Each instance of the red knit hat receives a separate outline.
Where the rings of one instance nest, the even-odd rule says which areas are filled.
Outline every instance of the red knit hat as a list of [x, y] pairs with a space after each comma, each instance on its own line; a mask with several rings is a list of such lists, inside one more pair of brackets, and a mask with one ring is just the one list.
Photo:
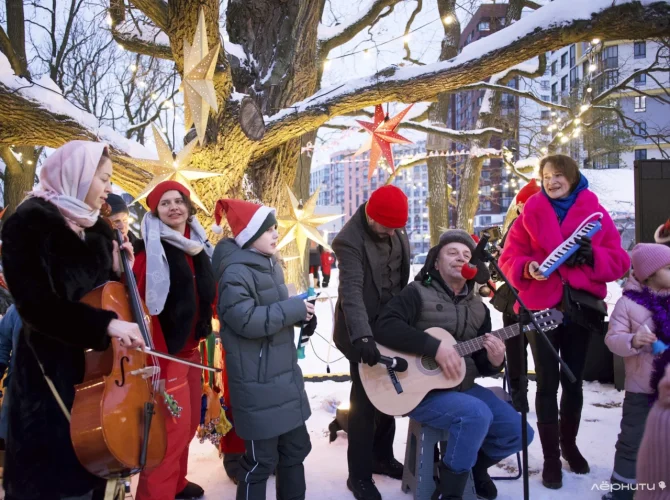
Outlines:
[[223, 231], [220, 225], [224, 212], [233, 233], [236, 242], [241, 248], [246, 248], [252, 244], [261, 234], [271, 227], [277, 224], [275, 213], [276, 209], [246, 201], [233, 199], [222, 199], [217, 201], [215, 208], [215, 218], [216, 224], [212, 226], [212, 231], [219, 234]]
[[155, 211], [161, 198], [166, 192], [174, 190], [178, 191], [186, 197], [190, 199], [190, 191], [182, 184], [176, 181], [164, 181], [156, 185], [156, 186], [147, 197], [147, 204], [151, 211]]
[[522, 188], [516, 196], [516, 202], [517, 204], [521, 203], [525, 204], [530, 197], [535, 194], [541, 191], [541, 189], [536, 180], [537, 179], [533, 179]]
[[391, 185], [386, 185], [379, 188], [372, 193], [366, 205], [366, 213], [371, 219], [388, 228], [395, 229], [401, 228], [406, 226], [408, 218], [408, 200], [406, 195], [398, 187]]

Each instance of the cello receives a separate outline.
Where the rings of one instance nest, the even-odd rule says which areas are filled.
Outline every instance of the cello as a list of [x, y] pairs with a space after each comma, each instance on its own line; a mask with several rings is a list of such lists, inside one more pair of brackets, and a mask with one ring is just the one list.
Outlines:
[[[85, 353], [85, 372], [83, 381], [75, 387], [75, 397], [71, 412], [70, 430], [72, 443], [76, 454], [83, 467], [93, 474], [106, 479], [115, 479], [127, 477], [144, 469], [158, 466], [165, 456], [167, 441], [164, 413], [156, 408], [156, 400], [161, 391], [160, 370], [157, 363], [147, 364], [147, 352], [122, 346], [118, 338], [112, 338], [110, 346], [103, 352], [90, 350]], [[147, 348], [154, 349], [148, 310], [141, 299], [130, 263], [125, 252], [119, 251], [126, 278], [126, 286], [119, 282], [109, 282], [89, 292], [81, 301], [93, 307], [115, 312], [120, 320], [137, 323]], [[121, 231], [114, 229], [120, 247], [125, 242]]]

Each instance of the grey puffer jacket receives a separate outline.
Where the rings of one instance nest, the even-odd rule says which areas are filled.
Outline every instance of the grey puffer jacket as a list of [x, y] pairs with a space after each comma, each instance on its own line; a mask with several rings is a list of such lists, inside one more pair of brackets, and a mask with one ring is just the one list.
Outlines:
[[306, 317], [306, 305], [300, 298], [289, 298], [281, 267], [276, 260], [250, 250], [240, 248], [231, 238], [218, 243], [212, 256], [219, 295], [217, 309], [221, 325], [221, 337], [226, 354], [225, 359], [230, 391], [229, 396], [237, 433], [244, 440], [257, 440], [273, 438], [303, 425], [311, 413], [301, 370], [297, 364], [294, 325]]

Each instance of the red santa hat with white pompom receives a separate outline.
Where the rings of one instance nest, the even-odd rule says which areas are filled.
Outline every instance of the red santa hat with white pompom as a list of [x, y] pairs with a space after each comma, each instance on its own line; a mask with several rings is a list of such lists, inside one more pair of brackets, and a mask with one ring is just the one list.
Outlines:
[[212, 226], [212, 231], [218, 234], [222, 234], [221, 221], [224, 213], [232, 231], [236, 242], [241, 248], [247, 248], [266, 231], [271, 227], [277, 225], [276, 212], [274, 208], [246, 201], [233, 199], [222, 199], [217, 201], [214, 215], [216, 224]]

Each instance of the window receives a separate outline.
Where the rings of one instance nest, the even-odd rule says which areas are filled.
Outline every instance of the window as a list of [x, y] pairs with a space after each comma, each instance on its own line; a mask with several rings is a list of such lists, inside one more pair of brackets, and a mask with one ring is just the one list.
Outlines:
[[570, 62], [570, 66], [571, 68], [575, 66], [576, 58], [576, 54], [575, 52], [576, 48], [574, 44], [570, 46], [569, 52]]
[[634, 133], [638, 135], [643, 135], [647, 133], [647, 131], [646, 122], [642, 121], [634, 125]]
[[483, 102], [483, 96], [478, 97], [478, 98], [476, 103], [477, 107], [481, 107]]
[[644, 42], [635, 42], [634, 45], [634, 58], [646, 58], [646, 42], [642, 41]]
[[618, 68], [618, 46], [616, 45], [605, 47], [601, 53], [602, 69], [614, 69]]
[[480, 219], [480, 225], [490, 225], [492, 222], [492, 217], [490, 216], [481, 216]]
[[550, 95], [542, 95], [541, 98], [542, 100], [547, 102], [550, 101], [551, 97]]
[[479, 209], [483, 211], [486, 210], [490, 210], [491, 208], [491, 202], [487, 200], [483, 200], [485, 201], [480, 202]]
[[646, 85], [646, 74], [640, 74], [635, 76], [634, 81], [634, 85], [637, 86], [642, 86]]
[[582, 78], [586, 79], [587, 74], [588, 76], [589, 70], [589, 61], [584, 61], [582, 65]]
[[482, 171], [481, 175], [482, 179], [490, 179], [490, 171]]
[[553, 103], [557, 103], [558, 102], [558, 98], [557, 83], [554, 83], [551, 88], [552, 101]]
[[574, 88], [578, 86], [579, 85], [578, 68], [574, 67], [570, 70], [570, 83], [572, 88]]
[[635, 152], [635, 160], [646, 160], [647, 158], [647, 149], [636, 149]]
[[480, 188], [481, 194], [483, 196], [490, 196], [491, 194], [491, 186], [489, 185], [485, 186], [481, 186], [481, 190]]
[[542, 110], [541, 113], [541, 119], [546, 120], [546, 119], [550, 119], [550, 111], [548, 110]]
[[556, 74], [557, 70], [557, 61], [553, 61], [551, 65], [551, 75], [553, 76]]
[[502, 198], [502, 208], [507, 208], [510, 206], [511, 198], [507, 197], [503, 197], [505, 198]]
[[541, 83], [541, 89], [544, 90], [548, 90], [550, 89], [550, 85], [549, 81], [546, 80], [542, 80]]
[[568, 53], [566, 52], [561, 55], [561, 68], [565, 67], [568, 63]]
[[642, 112], [646, 111], [646, 96], [636, 96], [638, 97], [634, 97], [634, 111], [637, 112]]
[[490, 31], [490, 22], [488, 21], [480, 21], [478, 25], [478, 31]]
[[569, 90], [568, 81], [568, 77], [567, 75], [561, 78], [561, 92], [563, 93]]

